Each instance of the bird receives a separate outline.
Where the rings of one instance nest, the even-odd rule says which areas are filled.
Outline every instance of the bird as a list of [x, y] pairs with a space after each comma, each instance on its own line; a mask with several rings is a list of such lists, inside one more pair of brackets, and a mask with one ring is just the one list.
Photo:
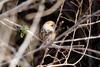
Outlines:
[[43, 40], [45, 40], [48, 36], [52, 34], [53, 36], [55, 33], [55, 29], [56, 25], [55, 22], [51, 21], [47, 21], [47, 23], [46, 21], [42, 27], [40, 34], [40, 38]]
[[[40, 34], [42, 42], [42, 43], [38, 49], [42, 49], [45, 53], [46, 54], [48, 52], [50, 45], [51, 47], [56, 37], [56, 33], [55, 30], [56, 26], [55, 22], [51, 21], [48, 21], [44, 23], [41, 29]], [[37, 67], [45, 67], [41, 65], [40, 65]], [[40, 63], [43, 64], [45, 62], [43, 61]], [[43, 58], [42, 60], [44, 60]], [[45, 56], [44, 57], [45, 59]]]
[[40, 35], [41, 37], [41, 39], [43, 42], [43, 44], [47, 45], [45, 44], [49, 45], [52, 44], [55, 39], [56, 35], [56, 34], [55, 30], [56, 26], [55, 22], [51, 21], [47, 21], [47, 23], [46, 21], [42, 27]]

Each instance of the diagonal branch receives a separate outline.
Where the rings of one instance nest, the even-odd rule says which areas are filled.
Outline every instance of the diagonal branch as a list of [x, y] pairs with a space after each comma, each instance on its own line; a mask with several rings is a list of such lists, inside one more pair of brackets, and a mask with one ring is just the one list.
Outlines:
[[[28, 33], [24, 41], [21, 45], [18, 51], [15, 55], [11, 62], [10, 63], [9, 67], [16, 67], [16, 66], [22, 57], [22, 56], [25, 52], [31, 40], [32, 36], [32, 35], [29, 34], [31, 33]], [[38, 29], [39, 22], [42, 16], [44, 10], [44, 6], [43, 3], [44, 5], [44, 0], [42, 0], [41, 4], [39, 5], [39, 9], [35, 17], [32, 25], [30, 29], [31, 32], [32, 30], [33, 34], [35, 34], [37, 29]]]

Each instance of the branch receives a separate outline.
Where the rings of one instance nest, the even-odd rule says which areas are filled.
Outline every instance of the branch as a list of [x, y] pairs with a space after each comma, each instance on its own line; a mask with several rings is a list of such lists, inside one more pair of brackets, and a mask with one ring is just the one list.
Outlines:
[[[36, 1], [37, 0], [33, 1], [35, 0], [28, 0], [24, 2], [16, 7], [12, 9], [7, 11], [7, 12], [1, 14], [0, 17], [1, 19], [8, 16], [13, 15], [14, 15], [19, 12], [21, 12], [29, 8], [27, 7], [32, 3]], [[57, 0], [57, 3], [49, 9], [45, 11], [44, 11], [42, 16], [45, 16], [50, 14], [57, 10], [61, 5], [62, 4], [64, 0]], [[37, 14], [35, 13], [31, 14], [32, 17], [31, 18], [35, 17], [33, 16]], [[30, 16], [30, 15], [29, 14], [29, 16]]]
[[[10, 63], [9, 67], [16, 67], [16, 66], [21, 58], [22, 58], [22, 56], [25, 52], [25, 51], [27, 48], [31, 40], [32, 36], [32, 35], [29, 34], [31, 33], [28, 33], [24, 41], [21, 45], [18, 51], [15, 55], [11, 62]], [[33, 34], [35, 34], [38, 28], [38, 25], [43, 13], [44, 9], [44, 5], [42, 4], [44, 4], [44, 0], [41, 1], [43, 2], [39, 5], [39, 9], [35, 17], [32, 25], [30, 29], [31, 32], [32, 30]]]
[[100, 13], [100, 10], [99, 10], [95, 12], [91, 15], [88, 15], [87, 17], [83, 19], [83, 18], [79, 20], [76, 24], [63, 33], [56, 38], [56, 40], [58, 40], [62, 37], [66, 35], [68, 36], [68, 35], [76, 29], [77, 29], [79, 25], [88, 19], [94, 16], [95, 16]]

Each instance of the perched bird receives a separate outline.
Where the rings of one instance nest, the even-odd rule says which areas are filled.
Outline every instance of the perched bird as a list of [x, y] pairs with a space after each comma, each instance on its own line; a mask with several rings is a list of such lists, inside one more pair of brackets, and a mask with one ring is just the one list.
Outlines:
[[46, 22], [45, 23], [42, 27], [40, 34], [40, 38], [43, 40], [45, 40], [48, 36], [52, 34], [53, 36], [55, 32], [55, 27], [56, 27], [55, 23], [52, 21], [48, 21]]
[[40, 33], [41, 39], [43, 42], [43, 44], [48, 44], [48, 45], [52, 43], [55, 39], [56, 35], [55, 29], [56, 25], [53, 21], [47, 21], [43, 26], [41, 30], [41, 35]]

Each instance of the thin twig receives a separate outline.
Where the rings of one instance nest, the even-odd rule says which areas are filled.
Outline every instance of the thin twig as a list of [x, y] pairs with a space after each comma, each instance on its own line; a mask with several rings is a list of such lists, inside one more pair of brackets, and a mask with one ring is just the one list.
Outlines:
[[[68, 36], [68, 35], [76, 29], [77, 29], [79, 25], [88, 19], [94, 16], [95, 16], [100, 13], [100, 10], [97, 11], [83, 19], [81, 19], [73, 26], [63, 33], [56, 38], [56, 40], [58, 40], [62, 37], [66, 35]], [[81, 20], [81, 21], [80, 22], [80, 20]]]
[[95, 39], [100, 38], [100, 35], [96, 36], [94, 36], [81, 38], [72, 39], [61, 41], [55, 41], [54, 44], [64, 42], [77, 41], [90, 39]]

